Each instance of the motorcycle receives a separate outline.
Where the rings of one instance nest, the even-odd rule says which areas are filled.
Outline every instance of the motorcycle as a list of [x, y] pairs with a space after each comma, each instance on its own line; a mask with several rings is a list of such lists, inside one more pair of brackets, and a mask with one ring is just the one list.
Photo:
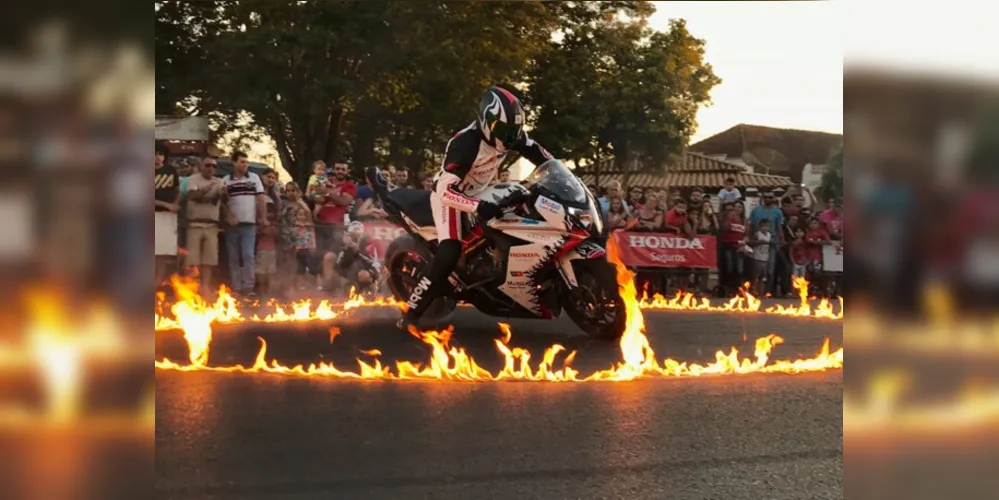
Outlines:
[[[468, 303], [491, 317], [556, 319], [563, 309], [578, 327], [590, 336], [610, 340], [620, 339], [626, 324], [626, 312], [621, 298], [614, 267], [607, 259], [601, 236], [603, 225], [595, 200], [580, 180], [560, 160], [549, 160], [537, 168], [523, 183], [498, 183], [481, 193], [477, 198], [497, 203], [504, 211], [504, 215], [485, 224], [475, 223], [473, 214], [464, 218], [463, 254], [450, 278], [453, 287], [430, 305], [423, 318], [439, 321], [446, 319], [459, 303]], [[437, 234], [431, 210], [430, 191], [401, 188], [391, 190], [384, 176], [373, 167], [366, 172], [369, 184], [391, 220], [408, 231], [390, 244], [384, 255], [389, 287], [397, 300], [407, 302], [419, 285], [423, 269], [436, 250]]]

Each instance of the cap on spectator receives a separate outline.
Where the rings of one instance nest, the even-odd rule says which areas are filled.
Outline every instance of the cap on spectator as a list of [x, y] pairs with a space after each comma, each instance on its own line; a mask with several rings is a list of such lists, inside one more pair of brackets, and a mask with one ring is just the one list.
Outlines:
[[165, 146], [161, 143], [157, 143], [155, 146], [155, 154], [158, 155], [163, 156], [167, 156], [167, 150]]

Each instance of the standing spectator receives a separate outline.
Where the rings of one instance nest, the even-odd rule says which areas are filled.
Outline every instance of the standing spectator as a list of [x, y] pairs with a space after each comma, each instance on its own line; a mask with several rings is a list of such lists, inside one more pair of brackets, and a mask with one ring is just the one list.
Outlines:
[[[197, 157], [192, 156], [184, 159], [178, 163], [177, 168], [180, 181], [179, 185], [182, 197], [186, 194], [187, 188], [187, 183], [190, 176], [198, 172], [201, 163], [201, 160]], [[183, 206], [181, 208], [183, 211]]]
[[606, 184], [606, 194], [598, 199], [598, 200], [602, 214], [606, 215], [608, 213], [610, 205], [610, 200], [616, 197], [622, 198], [623, 203], [626, 211], [631, 214], [632, 210], [627, 202], [623, 200], [623, 192], [620, 181], [612, 180]]
[[827, 232], [832, 240], [842, 240], [843, 217], [840, 203], [836, 200], [831, 200], [827, 202], [827, 208], [819, 216], [819, 220], [822, 226]]
[[716, 235], [719, 233], [720, 227], [718, 219], [714, 212], [713, 204], [709, 202], [704, 202], [702, 210], [702, 222], [700, 226], [701, 234], [709, 234]]
[[261, 174], [261, 181], [264, 188], [265, 202], [269, 204], [273, 203], [275, 207], [275, 212], [280, 210], [282, 198], [281, 187], [277, 180], [277, 171], [272, 168], [268, 168]]
[[620, 198], [615, 198], [611, 200], [609, 211], [608, 211], [606, 219], [606, 226], [608, 231], [611, 231], [619, 229], [625, 229], [628, 224], [628, 215], [625, 210], [623, 200]]
[[770, 255], [774, 250], [771, 245], [772, 235], [770, 231], [770, 221], [767, 219], [763, 219], [758, 222], [758, 228], [753, 234], [749, 241], [753, 251], [751, 257], [752, 261], [751, 280], [751, 285], [755, 295], [760, 296], [763, 294], [763, 283], [765, 279], [771, 279], [771, 275], [769, 269], [769, 262], [773, 261]]
[[257, 287], [263, 295], [270, 296], [275, 287], [273, 281], [277, 273], [277, 238], [278, 234], [277, 221], [281, 208], [281, 197], [276, 170], [269, 168], [262, 173], [262, 182], [264, 189], [266, 207], [265, 211], [268, 224], [258, 226], [254, 267]]
[[803, 229], [807, 233], [809, 229], [809, 224], [813, 217], [809, 208], [799, 208], [799, 228]]
[[265, 226], [269, 224], [266, 214], [267, 199], [261, 179], [255, 174], [248, 171], [248, 158], [245, 153], [236, 151], [232, 156], [233, 173], [223, 178], [229, 200], [224, 208], [228, 226], [225, 231], [225, 236], [230, 274], [231, 285], [234, 293], [244, 294], [250, 299], [255, 299], [254, 287], [255, 283], [254, 278], [255, 264], [254, 260], [257, 230], [257, 225]]
[[401, 188], [409, 188], [409, 171], [404, 168], [396, 168], [392, 174], [392, 189]]
[[640, 209], [645, 203], [642, 189], [639, 187], [632, 187], [629, 192], [629, 196], [627, 201], [630, 206], [635, 210]]
[[597, 188], [595, 184], [587, 184], [587, 189], [591, 195], [595, 200], [599, 200], [599, 197]]
[[320, 225], [317, 231], [318, 241], [316, 258], [321, 265], [322, 275], [319, 285], [320, 290], [330, 287], [335, 279], [334, 268], [336, 257], [341, 248], [345, 229], [345, 217], [357, 193], [357, 186], [348, 178], [349, 168], [346, 163], [337, 163], [323, 186], [318, 202], [315, 214]]
[[791, 276], [793, 273], [793, 260], [791, 254], [791, 248], [796, 236], [796, 232], [799, 226], [798, 215], [792, 214], [786, 220], [784, 224], [775, 229], [782, 233], [780, 238], [781, 242], [779, 253], [777, 255], [777, 261], [775, 269], [775, 274], [776, 284], [780, 291], [779, 293], [789, 297], [793, 296]]
[[731, 293], [739, 288], [744, 273], [743, 260], [741, 251], [746, 242], [747, 226], [744, 209], [739, 202], [727, 202], [723, 205], [724, 211], [721, 222], [722, 274], [721, 281], [727, 293]]
[[[689, 208], [687, 212], [690, 230], [690, 237], [709, 235], [716, 234], [717, 230], [713, 216], [710, 211], [711, 207], [711, 203], [704, 203], [700, 209]], [[708, 290], [708, 274], [702, 271], [694, 274], [694, 283], [697, 290], [704, 292]]]
[[427, 191], [431, 191], [432, 192], [434, 188], [433, 189], [434, 183], [433, 176], [428, 175], [426, 176], [425, 176], [422, 182], [423, 189]]
[[178, 268], [187, 271], [190, 265], [186, 250], [189, 247], [188, 234], [189, 221], [187, 197], [189, 180], [192, 175], [198, 173], [202, 162], [197, 156], [190, 156], [177, 162], [176, 167], [178, 171], [180, 196], [178, 215], [178, 247], [185, 250], [178, 255]]
[[805, 234], [805, 240], [808, 247], [809, 270], [811, 274], [809, 278], [809, 281], [819, 284], [821, 280], [823, 251], [823, 246], [831, 242], [828, 234], [821, 226], [821, 222], [816, 218], [809, 220], [809, 229]]
[[719, 197], [722, 203], [734, 203], [742, 198], [741, 192], [735, 187], [735, 178], [730, 177], [723, 180], [723, 189], [720, 190], [717, 196]]
[[228, 193], [222, 180], [215, 177], [217, 164], [215, 158], [206, 158], [200, 166], [197, 173], [189, 177], [187, 184], [186, 211], [188, 216], [187, 235], [187, 254], [185, 264], [196, 267], [202, 296], [209, 297], [212, 292], [214, 268], [218, 265], [219, 249], [218, 243], [220, 214], [220, 205], [228, 200]]
[[781, 209], [784, 215], [785, 220], [789, 218], [792, 215], [799, 215], [799, 207], [795, 206], [791, 198], [785, 197], [780, 199], [781, 205]]
[[[632, 213], [627, 222], [626, 229], [630, 231], [647, 232], [655, 232], [661, 228], [663, 221], [663, 213], [656, 208], [655, 195], [650, 195], [648, 202]], [[665, 288], [655, 280], [655, 275], [646, 271], [639, 270], [636, 274], [636, 285], [639, 291], [640, 299], [643, 293], [649, 298], [653, 297], [656, 293], [661, 291]], [[625, 207], [624, 200], [619, 196], [612, 199], [612, 206], [618, 203]], [[653, 284], [651, 290], [649, 284]]]
[[[770, 221], [771, 227], [776, 227], [780, 228], [784, 223], [783, 213], [780, 208], [776, 206], [777, 200], [773, 192], [766, 192], [763, 197], [764, 203], [755, 207], [750, 214], [751, 230], [751, 234], [755, 234], [759, 229], [760, 223], [764, 220]], [[776, 290], [775, 275], [777, 258], [782, 242], [781, 238], [782, 232], [776, 232], [769, 240], [769, 244], [774, 248], [767, 253], [769, 259], [766, 276], [767, 287], [766, 292], [772, 295], [776, 295]]]
[[176, 265], [176, 260], [178, 241], [178, 216], [180, 196], [178, 171], [173, 167], [165, 163], [166, 151], [163, 147], [158, 147], [155, 154], [154, 195], [154, 227], [155, 249], [155, 279], [158, 286], [166, 280], [170, 272], [171, 267]]
[[656, 205], [658, 210], [665, 214], [670, 209], [668, 201], [669, 193], [667, 189], [659, 189], [655, 194]]
[[687, 207], [685, 200], [679, 199], [672, 208], [665, 215], [662, 226], [664, 232], [676, 234], [690, 234], [691, 230], [686, 213]]
[[[663, 222], [663, 213], [656, 208], [655, 199], [654, 195], [650, 195], [649, 202], [645, 204], [639, 209], [632, 213], [627, 226], [629, 230], [636, 231], [654, 232], [659, 230], [662, 226]], [[621, 200], [623, 207], [625, 201]]]
[[692, 211], [695, 210], [700, 213], [702, 208], [705, 203], [703, 196], [703, 192], [701, 188], [695, 187], [691, 192], [690, 198], [687, 203], [687, 208]]
[[792, 269], [793, 276], [803, 278], [807, 278], [807, 270], [809, 266], [809, 250], [805, 238], [805, 231], [799, 228], [794, 230], [794, 238], [790, 248], [790, 256], [793, 268]]
[[312, 216], [308, 207], [302, 198], [302, 192], [296, 183], [290, 181], [286, 186], [287, 203], [282, 207], [279, 218], [281, 231], [280, 246], [282, 257], [289, 257], [282, 260], [283, 271], [295, 275], [294, 287], [300, 291], [306, 289], [309, 270], [313, 276], [319, 274], [312, 255], [316, 247], [316, 239]]

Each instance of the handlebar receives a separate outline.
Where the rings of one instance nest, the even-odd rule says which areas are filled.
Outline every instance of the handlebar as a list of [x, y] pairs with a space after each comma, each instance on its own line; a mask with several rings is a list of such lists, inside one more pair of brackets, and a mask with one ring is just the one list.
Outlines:
[[505, 198], [498, 203], [498, 206], [503, 209], [515, 206], [527, 202], [530, 198], [530, 194], [518, 191]]

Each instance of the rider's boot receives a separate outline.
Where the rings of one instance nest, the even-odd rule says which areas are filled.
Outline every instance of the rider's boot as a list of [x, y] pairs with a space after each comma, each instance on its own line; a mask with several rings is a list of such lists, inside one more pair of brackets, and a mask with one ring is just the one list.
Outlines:
[[401, 329], [408, 331], [410, 326], [415, 326], [419, 319], [436, 299], [440, 297], [449, 285], [449, 277], [453, 271], [462, 253], [461, 241], [454, 239], [448, 239], [439, 243], [436, 253], [428, 265], [427, 269], [414, 288], [407, 302], [407, 310], [397, 326]]

